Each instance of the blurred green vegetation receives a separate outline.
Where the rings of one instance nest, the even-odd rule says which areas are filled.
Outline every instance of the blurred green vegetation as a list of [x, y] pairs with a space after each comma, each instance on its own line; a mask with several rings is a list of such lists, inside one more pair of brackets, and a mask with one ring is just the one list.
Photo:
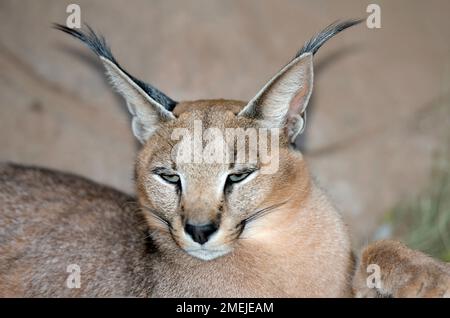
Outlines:
[[416, 197], [401, 203], [394, 207], [391, 212], [387, 215], [387, 221], [392, 225], [393, 229], [394, 235], [407, 244], [411, 248], [420, 250], [428, 254], [446, 261], [450, 261], [450, 169], [449, 148], [445, 152], [438, 155], [431, 175], [431, 183], [423, 192]]
[[428, 187], [421, 192], [418, 196], [411, 198], [398, 204], [386, 215], [385, 224], [388, 224], [392, 231], [393, 236], [404, 242], [410, 247], [414, 249], [420, 250], [434, 257], [450, 262], [450, 93], [450, 62], [446, 64], [444, 72], [444, 78], [442, 82], [442, 93], [441, 97], [435, 104], [436, 114], [448, 122], [443, 131], [443, 146], [436, 153]]

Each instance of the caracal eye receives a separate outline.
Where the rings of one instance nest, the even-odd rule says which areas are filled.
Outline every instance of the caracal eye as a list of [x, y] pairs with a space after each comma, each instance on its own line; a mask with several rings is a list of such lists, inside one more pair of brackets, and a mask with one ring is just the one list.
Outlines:
[[245, 179], [252, 173], [249, 172], [245, 172], [247, 173], [230, 174], [228, 177], [228, 178], [231, 182], [236, 183], [241, 181]]
[[174, 174], [160, 174], [159, 176], [164, 180], [169, 183], [175, 184], [179, 183], [180, 179], [180, 177], [178, 175]]

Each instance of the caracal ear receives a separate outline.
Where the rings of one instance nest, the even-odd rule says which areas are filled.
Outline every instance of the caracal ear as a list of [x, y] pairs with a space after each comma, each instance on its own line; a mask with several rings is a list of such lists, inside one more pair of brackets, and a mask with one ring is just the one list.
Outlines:
[[128, 109], [132, 116], [132, 129], [134, 136], [142, 143], [146, 143], [145, 142], [159, 126], [160, 122], [174, 119], [175, 117], [172, 112], [164, 108], [161, 104], [157, 102], [151, 97], [125, 73], [115, 64], [106, 58], [100, 57], [107, 71], [108, 76], [112, 85], [117, 92], [123, 96], [127, 103]]
[[58, 24], [54, 24], [55, 28], [71, 35], [85, 43], [92, 51], [98, 55], [104, 66], [109, 79], [114, 89], [123, 96], [127, 103], [128, 109], [132, 116], [132, 130], [134, 135], [141, 143], [145, 143], [148, 139], [158, 127], [161, 122], [176, 119], [172, 111], [176, 104], [176, 102], [154, 87], [137, 79], [131, 75], [121, 67], [112, 54], [104, 38], [95, 34], [93, 30], [87, 25], [88, 31], [86, 33]]
[[267, 83], [238, 115], [253, 118], [259, 121], [262, 126], [269, 128], [284, 128], [292, 144], [298, 135], [303, 131], [305, 124], [306, 108], [313, 90], [313, 72], [312, 53], [307, 52], [296, 58], [287, 65]]
[[365, 20], [363, 19], [355, 19], [332, 23], [304, 44], [304, 45], [297, 53], [292, 61], [270, 80], [239, 114], [257, 120], [266, 127], [285, 128], [285, 131], [288, 136], [291, 143], [294, 143], [296, 138], [303, 130], [305, 126], [306, 114], [306, 110], [313, 88], [313, 68], [312, 57], [324, 43], [342, 31]]

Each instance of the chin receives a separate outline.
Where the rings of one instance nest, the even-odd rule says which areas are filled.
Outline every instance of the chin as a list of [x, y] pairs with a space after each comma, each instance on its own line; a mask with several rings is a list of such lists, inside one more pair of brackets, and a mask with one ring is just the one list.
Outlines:
[[204, 261], [210, 261], [225, 255], [231, 252], [232, 248], [228, 247], [224, 247], [219, 249], [210, 249], [202, 247], [202, 248], [193, 249], [189, 249], [185, 250], [188, 254], [196, 258], [200, 259]]

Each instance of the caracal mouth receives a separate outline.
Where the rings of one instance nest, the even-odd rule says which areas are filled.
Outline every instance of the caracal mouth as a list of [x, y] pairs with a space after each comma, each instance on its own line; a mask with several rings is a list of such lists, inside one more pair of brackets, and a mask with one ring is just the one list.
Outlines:
[[232, 250], [231, 248], [227, 248], [219, 249], [214, 250], [202, 247], [203, 248], [189, 249], [184, 250], [190, 255], [197, 258], [205, 261], [209, 261], [218, 258], [227, 254]]

